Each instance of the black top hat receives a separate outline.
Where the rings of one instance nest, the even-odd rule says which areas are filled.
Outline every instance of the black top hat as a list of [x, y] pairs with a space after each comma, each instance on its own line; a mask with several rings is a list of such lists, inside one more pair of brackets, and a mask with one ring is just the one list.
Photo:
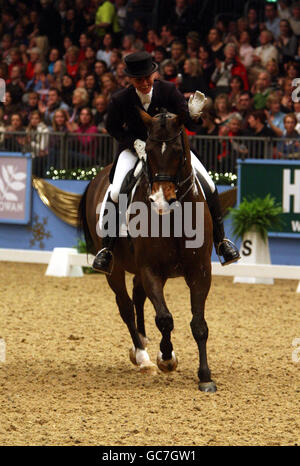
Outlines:
[[132, 77], [141, 77], [148, 76], [155, 72], [158, 68], [157, 64], [153, 62], [152, 57], [148, 52], [141, 51], [143, 52], [138, 52], [127, 55], [124, 60], [126, 65], [126, 67], [124, 71], [127, 76]]

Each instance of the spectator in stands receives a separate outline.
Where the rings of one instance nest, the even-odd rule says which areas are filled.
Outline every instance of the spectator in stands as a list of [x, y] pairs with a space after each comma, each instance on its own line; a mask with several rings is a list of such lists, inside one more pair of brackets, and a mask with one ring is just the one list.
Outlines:
[[191, 31], [187, 34], [186, 39], [186, 53], [189, 58], [197, 58], [200, 42], [199, 36], [198, 32], [194, 31]]
[[28, 80], [29, 80], [33, 79], [34, 73], [34, 67], [37, 62], [41, 59], [41, 52], [39, 48], [35, 47], [29, 50], [29, 54], [30, 58], [26, 65], [25, 76]]
[[225, 60], [221, 62], [217, 60], [216, 68], [211, 77], [212, 82], [216, 85], [217, 89], [217, 93], [222, 92], [228, 92], [230, 80], [232, 76], [236, 75], [240, 76], [243, 81], [245, 91], [249, 89], [249, 86], [246, 68], [244, 66], [240, 61], [237, 55], [237, 49], [234, 43], [230, 43], [225, 46], [224, 50]]
[[300, 137], [297, 131], [296, 132], [296, 128], [298, 121], [296, 115], [293, 113], [288, 113], [284, 118], [284, 131], [282, 137], [282, 141], [277, 143], [277, 156], [282, 157], [289, 158], [293, 158], [299, 159], [300, 155]]
[[[68, 122], [69, 118], [67, 111], [61, 108], [62, 109], [57, 109], [54, 113], [52, 121], [52, 127], [51, 131], [49, 135], [49, 152], [46, 170], [47, 171], [52, 167], [58, 169], [63, 169], [65, 165], [65, 159], [67, 147], [66, 135], [70, 132], [70, 126]], [[52, 134], [54, 133], [61, 133], [59, 134]]]
[[278, 0], [278, 15], [280, 19], [285, 19], [289, 20], [289, 19], [291, 16], [291, 12], [289, 7], [290, 3], [290, 0]]
[[74, 131], [78, 134], [77, 145], [77, 149], [79, 146], [79, 151], [76, 155], [75, 166], [80, 166], [81, 162], [86, 166], [90, 164], [86, 162], [88, 157], [92, 159], [96, 157], [96, 146], [97, 138], [94, 136], [97, 132], [97, 128], [94, 124], [92, 110], [88, 107], [83, 107], [80, 112], [80, 115], [77, 127]]
[[25, 85], [22, 79], [21, 71], [21, 67], [17, 65], [15, 65], [12, 69], [10, 79], [6, 80], [6, 88], [10, 93], [12, 98], [12, 102], [15, 104], [20, 102], [22, 99], [25, 89]]
[[96, 61], [94, 65], [94, 74], [97, 80], [98, 84], [99, 86], [101, 81], [101, 76], [108, 71], [108, 67], [105, 61]]
[[122, 62], [122, 55], [121, 51], [117, 49], [113, 49], [111, 54], [110, 59], [109, 72], [115, 73], [117, 67], [120, 62]]
[[300, 66], [297, 62], [293, 61], [289, 61], [291, 62], [286, 63], [285, 68], [286, 72], [286, 76], [285, 77], [292, 80], [300, 76]]
[[[30, 115], [29, 123], [26, 129], [27, 141], [29, 145], [34, 158], [39, 157], [45, 156], [47, 152], [49, 139], [49, 129], [42, 120], [40, 113], [37, 111], [33, 111]], [[37, 162], [37, 168], [41, 168], [40, 162]]]
[[75, 125], [79, 120], [79, 116], [82, 108], [87, 106], [89, 99], [88, 93], [87, 93], [86, 89], [79, 87], [73, 91], [72, 100], [72, 108], [70, 111], [70, 117], [69, 121], [72, 125], [73, 123], [73, 128], [74, 128], [78, 127]]
[[38, 111], [39, 96], [37, 92], [31, 91], [25, 95], [23, 100], [24, 100], [25, 105], [21, 108], [21, 115], [25, 126], [29, 125], [30, 114], [34, 111]]
[[6, 89], [5, 96], [5, 100], [3, 103], [3, 107], [2, 120], [5, 126], [8, 125], [11, 117], [12, 113], [16, 113], [19, 111], [20, 105], [19, 103], [14, 103], [12, 97], [11, 93], [7, 90]]
[[85, 87], [85, 80], [86, 78], [89, 73], [89, 67], [86, 61], [82, 61], [79, 65], [77, 73], [75, 78], [76, 86], [77, 87]]
[[162, 41], [159, 36], [156, 30], [150, 28], [147, 33], [147, 40], [144, 45], [144, 47], [147, 52], [152, 54], [157, 46], [162, 45]]
[[249, 129], [249, 124], [248, 120], [251, 112], [252, 112], [253, 108], [253, 104], [252, 97], [249, 91], [242, 91], [239, 97], [236, 109], [238, 112], [242, 117], [242, 123], [241, 127], [244, 131]]
[[88, 106], [91, 107], [92, 107], [95, 96], [100, 92], [100, 87], [99, 87], [95, 76], [93, 75], [95, 74], [90, 74], [86, 76], [85, 81], [85, 89], [86, 89], [89, 96], [89, 101]]
[[213, 59], [218, 59], [219, 61], [223, 61], [225, 57], [224, 54], [224, 46], [225, 46], [221, 38], [221, 34], [217, 28], [211, 28], [207, 37], [207, 42], [211, 52]]
[[250, 42], [250, 35], [248, 31], [242, 31], [239, 37], [239, 58], [241, 62], [245, 67], [247, 69], [252, 65], [253, 61], [254, 48], [252, 46]]
[[80, 15], [77, 14], [74, 8], [69, 8], [66, 13], [65, 17], [62, 22], [62, 29], [64, 36], [65, 34], [72, 38], [73, 42], [76, 43], [78, 42], [80, 35], [84, 30], [86, 26], [86, 22], [84, 16]]
[[154, 51], [154, 60], [159, 66], [167, 57], [167, 53], [164, 47], [160, 46], [157, 46]]
[[4, 34], [2, 38], [0, 49], [2, 56], [2, 60], [7, 64], [8, 64], [9, 58], [9, 53], [12, 46], [12, 38], [11, 34]]
[[279, 79], [279, 67], [278, 62], [274, 59], [272, 59], [268, 61], [266, 65], [266, 71], [269, 73], [270, 77], [270, 87], [274, 89], [280, 86]]
[[53, 72], [53, 77], [55, 84], [56, 82], [58, 87], [59, 85], [60, 87], [63, 76], [66, 74], [66, 66], [63, 60], [58, 60], [54, 63]]
[[10, 117], [9, 125], [5, 129], [5, 149], [14, 152], [22, 152], [26, 141], [24, 136], [20, 134], [8, 134], [13, 133], [24, 132], [24, 127], [22, 119], [19, 113], [12, 113]]
[[72, 102], [73, 92], [75, 88], [72, 78], [68, 75], [66, 74], [62, 77], [61, 90], [61, 96], [63, 101], [70, 107], [72, 107]]
[[249, 125], [251, 129], [250, 134], [251, 136], [260, 137], [276, 137], [276, 133], [270, 128], [266, 125], [266, 116], [264, 110], [256, 110], [252, 111], [249, 117]]
[[227, 125], [223, 128], [222, 135], [230, 138], [222, 141], [221, 142], [221, 151], [218, 156], [218, 160], [221, 161], [225, 158], [228, 157], [234, 158], [235, 161], [238, 158], [244, 158], [248, 154], [248, 150], [243, 141], [238, 141], [234, 138], [242, 137], [246, 135], [246, 132], [242, 128], [242, 116], [236, 112], [231, 114]]
[[166, 24], [161, 27], [160, 36], [161, 40], [161, 44], [157, 44], [156, 47], [161, 46], [163, 47], [165, 51], [169, 54], [171, 53], [171, 49], [173, 42], [177, 39], [174, 26], [171, 24]]
[[257, 16], [257, 12], [255, 8], [254, 7], [250, 7], [247, 14], [248, 24], [248, 29], [250, 36], [250, 43], [254, 48], [258, 46], [258, 40], [260, 32], [260, 28]]
[[47, 94], [49, 86], [49, 82], [46, 75], [46, 66], [41, 62], [37, 62], [34, 66], [34, 73], [33, 78], [29, 81], [27, 83], [26, 87], [26, 91], [34, 91], [40, 94], [40, 95], [44, 95]]
[[85, 54], [85, 64], [86, 62], [89, 68], [89, 71], [93, 69], [96, 59], [96, 53], [93, 47], [91, 46], [87, 46]]
[[300, 2], [298, 1], [297, 1], [293, 3], [291, 9], [292, 14], [289, 20], [290, 25], [294, 34], [299, 37], [300, 35]]
[[99, 38], [103, 38], [106, 33], [111, 31], [115, 35], [117, 35], [122, 31], [118, 22], [118, 17], [116, 13], [116, 9], [114, 3], [113, 5], [113, 0], [100, 0], [98, 10], [97, 8], [95, 19], [95, 23], [88, 28], [95, 36]]
[[297, 39], [292, 30], [289, 21], [286, 19], [282, 19], [280, 22], [280, 34], [275, 44], [279, 52], [279, 59], [281, 63], [285, 63], [290, 60], [293, 59], [297, 52]]
[[280, 18], [278, 17], [276, 4], [272, 3], [267, 3], [265, 6], [265, 22], [264, 24], [265, 28], [271, 32], [275, 40], [279, 39], [280, 31]]
[[211, 78], [211, 76], [215, 68], [215, 64], [211, 52], [210, 48], [204, 44], [201, 44], [199, 47], [198, 57], [203, 73], [203, 78], [205, 83], [205, 87], [208, 89], [210, 84]]
[[231, 111], [230, 103], [229, 102], [228, 95], [226, 94], [219, 94], [215, 99], [215, 113], [216, 115], [215, 122], [220, 128], [223, 126], [227, 125], [230, 117]]
[[176, 66], [179, 72], [183, 74], [184, 63], [186, 58], [185, 48], [183, 42], [179, 41], [180, 40], [176, 40], [172, 42], [171, 51], [171, 59]]
[[67, 73], [73, 78], [75, 78], [78, 72], [79, 62], [79, 48], [76, 46], [71, 46], [67, 49], [65, 59], [67, 67]]
[[33, 31], [34, 36], [45, 36], [48, 38], [50, 47], [59, 47], [61, 38], [61, 19], [60, 15], [57, 10], [53, 6], [49, 0], [40, 0], [41, 8], [37, 17], [38, 21], [37, 25], [37, 29]]
[[172, 82], [176, 84], [177, 84], [177, 77], [178, 71], [177, 67], [174, 62], [170, 59], [166, 59], [161, 65], [160, 70], [160, 72], [164, 80]]
[[12, 69], [14, 66], [18, 66], [23, 67], [23, 64], [21, 58], [21, 54], [18, 47], [14, 47], [10, 49], [10, 62], [8, 68], [8, 75], [10, 78]]
[[255, 83], [253, 87], [254, 101], [254, 109], [258, 110], [263, 109], [266, 107], [266, 102], [269, 95], [272, 90], [271, 85], [271, 79], [270, 74], [266, 71], [260, 72]]
[[280, 98], [277, 94], [272, 92], [268, 97], [266, 102], [266, 106], [268, 110], [265, 110], [266, 117], [268, 126], [275, 132], [277, 137], [282, 137], [284, 130], [284, 120], [285, 114], [280, 111], [281, 101], [280, 103]]
[[119, 89], [117, 81], [115, 76], [111, 73], [105, 73], [101, 78], [101, 92], [106, 98], [109, 101], [113, 93], [117, 91]]
[[52, 74], [53, 76], [54, 72], [54, 67], [57, 60], [59, 60], [60, 56], [60, 53], [58, 49], [56, 48], [52, 48], [49, 53], [48, 62], [48, 73]]
[[97, 127], [97, 131], [100, 133], [107, 134], [106, 126], [107, 110], [108, 103], [107, 100], [104, 95], [100, 94], [95, 98], [95, 107], [94, 118], [94, 122]]
[[96, 60], [99, 61], [104, 61], [107, 65], [108, 68], [110, 64], [110, 59], [111, 53], [114, 48], [114, 46], [113, 37], [111, 33], [106, 33], [103, 38], [102, 43], [102, 45], [96, 54]]
[[230, 86], [229, 98], [229, 102], [233, 110], [235, 111], [237, 107], [238, 101], [241, 93], [244, 89], [244, 85], [243, 81], [241, 77], [237, 75], [231, 77], [229, 82]]
[[125, 73], [124, 71], [126, 66], [124, 62], [120, 62], [117, 66], [116, 70], [115, 75], [117, 82], [119, 88], [128, 87], [130, 84], [128, 77]]
[[[218, 136], [219, 132], [219, 130], [218, 126], [215, 122], [215, 113], [211, 110], [207, 111], [203, 111], [202, 116], [201, 114], [202, 124], [198, 129], [197, 131], [197, 135], [212, 136]], [[200, 151], [200, 155], [201, 153], [203, 151]]]
[[261, 45], [254, 49], [253, 62], [258, 70], [263, 70], [267, 62], [272, 58], [278, 61], [278, 51], [276, 47], [272, 43], [273, 37], [271, 32], [267, 30], [262, 30], [259, 37]]
[[198, 59], [196, 58], [187, 58], [184, 63], [184, 73], [182, 81], [179, 85], [179, 89], [184, 95], [187, 101], [191, 95], [193, 95], [196, 90], [200, 90], [206, 94], [207, 90], [205, 82], [203, 78], [202, 68]]
[[176, 30], [176, 35], [183, 40], [185, 39], [187, 35], [190, 30], [197, 30], [197, 12], [195, 8], [186, 0], [175, 0], [175, 9], [172, 11], [170, 11], [170, 23], [173, 24]]
[[59, 90], [55, 88], [51, 88], [49, 91], [48, 100], [46, 105], [41, 102], [39, 104], [39, 110], [41, 114], [43, 117], [44, 123], [48, 126], [52, 126], [53, 117], [56, 110], [61, 109], [65, 110], [67, 112], [69, 111], [69, 107], [66, 103], [62, 101], [61, 96]]
[[286, 113], [291, 113], [293, 110], [293, 105], [292, 96], [293, 86], [292, 84], [293, 80], [289, 78], [285, 78], [282, 85], [283, 93], [281, 100], [281, 110]]
[[123, 58], [127, 55], [135, 52], [136, 51], [135, 44], [135, 36], [132, 34], [128, 34], [124, 36], [122, 42], [122, 56]]

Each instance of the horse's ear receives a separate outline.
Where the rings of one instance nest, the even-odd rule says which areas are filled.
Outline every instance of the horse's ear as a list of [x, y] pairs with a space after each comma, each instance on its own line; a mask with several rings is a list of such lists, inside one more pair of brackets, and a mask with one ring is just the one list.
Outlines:
[[138, 110], [141, 117], [144, 123], [147, 127], [149, 130], [152, 126], [152, 118], [149, 114], [138, 107]]

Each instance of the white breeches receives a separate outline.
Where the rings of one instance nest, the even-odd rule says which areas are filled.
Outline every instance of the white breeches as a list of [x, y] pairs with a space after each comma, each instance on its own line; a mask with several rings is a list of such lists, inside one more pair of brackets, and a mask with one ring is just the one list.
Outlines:
[[[137, 161], [137, 157], [130, 150], [126, 149], [120, 153], [116, 166], [112, 186], [111, 184], [110, 195], [113, 202], [117, 203], [121, 187], [124, 179], [128, 172], [133, 168]], [[194, 169], [200, 173], [205, 179], [210, 187], [211, 191], [214, 192], [215, 190], [215, 185], [202, 163], [198, 159], [192, 151], [191, 154], [191, 162]]]

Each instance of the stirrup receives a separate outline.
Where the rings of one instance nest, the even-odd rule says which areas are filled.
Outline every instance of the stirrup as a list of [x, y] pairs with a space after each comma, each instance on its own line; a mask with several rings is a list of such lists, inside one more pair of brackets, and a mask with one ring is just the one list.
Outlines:
[[[112, 252], [109, 248], [105, 247], [98, 251], [95, 257], [92, 267], [94, 271], [108, 275], [111, 275], [113, 269], [114, 263], [114, 256]], [[111, 258], [107, 268], [98, 268], [94, 265], [98, 255], [100, 255], [102, 251], [106, 251], [110, 254]]]
[[[224, 238], [223, 240], [216, 245], [215, 246], [216, 252], [220, 262], [222, 266], [230, 265], [230, 264], [238, 261], [241, 257], [234, 243], [230, 240], [228, 238]], [[232, 259], [233, 260], [225, 261], [226, 260], [222, 261], [221, 258], [223, 256], [220, 256], [219, 251], [220, 246], [225, 242], [232, 244], [236, 249], [237, 251], [237, 256]]]

